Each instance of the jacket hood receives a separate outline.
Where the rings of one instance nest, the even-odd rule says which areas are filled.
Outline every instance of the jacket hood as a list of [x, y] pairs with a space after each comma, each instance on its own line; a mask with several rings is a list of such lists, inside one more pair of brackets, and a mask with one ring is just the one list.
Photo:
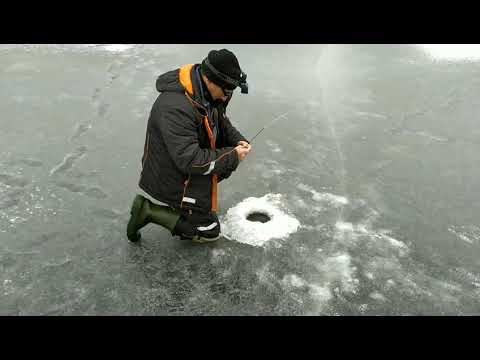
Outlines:
[[[172, 92], [185, 93], [185, 88], [180, 81], [180, 70], [178, 67], [177, 69], [169, 71], [159, 76], [156, 81], [156, 88], [158, 92]], [[194, 80], [195, 76], [192, 83], [194, 93], [193, 98], [197, 103], [203, 103], [203, 102], [200, 96], [200, 87], [203, 87], [204, 99], [212, 105], [212, 106], [217, 107], [219, 103], [212, 101], [211, 97], [203, 81], [199, 82]], [[195, 64], [192, 70], [194, 70], [200, 65]], [[228, 100], [227, 103], [221, 105], [226, 108]]]
[[158, 92], [178, 92], [183, 93], [185, 90], [180, 82], [179, 77], [179, 69], [175, 69], [162, 74], [157, 78], [156, 83], [156, 88]]

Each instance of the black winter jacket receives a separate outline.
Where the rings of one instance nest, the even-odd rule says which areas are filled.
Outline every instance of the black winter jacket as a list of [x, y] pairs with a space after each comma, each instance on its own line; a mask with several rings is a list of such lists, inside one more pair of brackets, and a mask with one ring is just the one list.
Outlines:
[[[238, 154], [234, 149], [240, 140], [247, 141], [231, 123], [225, 113], [226, 104], [222, 104], [210, 107], [211, 114], [208, 118], [211, 128], [216, 127], [216, 150], [212, 149], [206, 127], [203, 122], [208, 110], [199, 104], [211, 104], [199, 95], [202, 82], [196, 74], [197, 63], [190, 73], [194, 93], [190, 101], [186, 95], [184, 87], [180, 81], [178, 69], [160, 75], [156, 82], [156, 88], [160, 93], [152, 107], [148, 120], [139, 186], [154, 198], [177, 209], [189, 209], [207, 213], [211, 211], [212, 201], [212, 176], [217, 175], [218, 182], [229, 177], [239, 164]], [[208, 90], [203, 88], [204, 93]]]

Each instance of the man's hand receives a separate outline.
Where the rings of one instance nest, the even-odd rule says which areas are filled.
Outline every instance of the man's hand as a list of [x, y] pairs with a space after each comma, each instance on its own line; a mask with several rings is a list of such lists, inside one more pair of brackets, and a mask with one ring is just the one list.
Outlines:
[[247, 142], [242, 140], [238, 142], [237, 145], [241, 145], [246, 147], [250, 147], [251, 145]]
[[237, 151], [238, 157], [240, 161], [244, 160], [251, 150], [251, 145], [244, 141], [240, 141], [239, 140], [238, 145], [235, 149]]

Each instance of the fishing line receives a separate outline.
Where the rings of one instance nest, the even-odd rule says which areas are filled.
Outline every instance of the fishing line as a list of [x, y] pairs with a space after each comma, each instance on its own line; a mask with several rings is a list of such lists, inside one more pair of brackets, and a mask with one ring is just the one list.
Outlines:
[[255, 138], [265, 129], [270, 126], [277, 121], [282, 118], [286, 118], [286, 114], [287, 114], [291, 111], [288, 111], [283, 114], [275, 118], [269, 123], [262, 128], [250, 141], [251, 144]]

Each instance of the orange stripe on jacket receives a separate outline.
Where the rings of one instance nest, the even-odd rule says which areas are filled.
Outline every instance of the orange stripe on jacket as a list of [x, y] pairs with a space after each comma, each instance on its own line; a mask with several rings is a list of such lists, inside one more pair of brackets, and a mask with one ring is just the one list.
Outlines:
[[[212, 176], [212, 205], [211, 207], [212, 211], [217, 212], [218, 210], [218, 190], [217, 192], [218, 182], [217, 176], [216, 174]], [[210, 144], [212, 149], [214, 150], [216, 149], [214, 136], [212, 131], [209, 125], [208, 117], [206, 115], [204, 118], [204, 124], [207, 130], [208, 136], [210, 140]]]

